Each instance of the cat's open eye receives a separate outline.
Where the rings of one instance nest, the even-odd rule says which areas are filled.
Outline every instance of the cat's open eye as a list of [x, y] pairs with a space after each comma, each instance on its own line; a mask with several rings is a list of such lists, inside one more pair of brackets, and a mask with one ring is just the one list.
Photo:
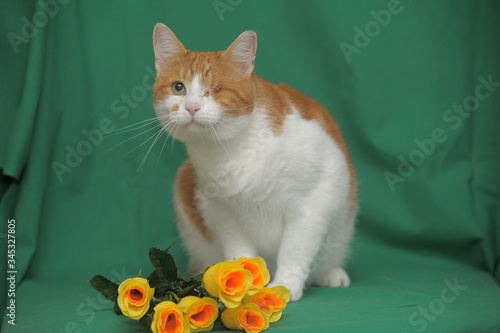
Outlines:
[[186, 93], [186, 89], [183, 83], [178, 81], [176, 82], [174, 82], [171, 87], [171, 90], [174, 95], [183, 95]]

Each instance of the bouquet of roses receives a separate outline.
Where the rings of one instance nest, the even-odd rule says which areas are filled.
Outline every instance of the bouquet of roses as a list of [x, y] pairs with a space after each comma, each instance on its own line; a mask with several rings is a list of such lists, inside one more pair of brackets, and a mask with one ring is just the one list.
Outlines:
[[138, 321], [140, 328], [155, 333], [179, 333], [211, 331], [216, 320], [220, 319], [225, 327], [234, 330], [244, 330], [248, 332], [260, 332], [268, 328], [270, 323], [278, 321], [290, 298], [290, 292], [285, 287], [279, 286], [271, 288], [265, 287], [271, 278], [265, 262], [261, 257], [251, 258], [242, 258], [219, 263], [210, 267], [203, 273], [190, 278], [183, 277], [178, 273], [174, 259], [167, 250], [163, 251], [152, 247], [149, 252], [150, 260], [155, 269], [146, 280], [139, 273], [137, 277], [125, 280], [119, 285], [100, 275], [95, 276], [89, 280], [90, 285], [115, 304], [114, 312]]

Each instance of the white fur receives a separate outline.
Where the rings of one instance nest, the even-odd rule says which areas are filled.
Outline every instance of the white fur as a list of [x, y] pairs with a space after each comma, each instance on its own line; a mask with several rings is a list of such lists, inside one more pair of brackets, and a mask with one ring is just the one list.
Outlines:
[[[261, 255], [266, 260], [274, 277], [271, 285], [285, 285], [291, 292], [292, 300], [301, 299], [304, 285], [337, 286], [349, 286], [349, 278], [342, 268], [354, 227], [354, 215], [350, 211], [351, 205], [349, 201], [350, 177], [346, 159], [340, 148], [315, 120], [305, 121], [296, 109], [286, 117], [281, 135], [271, 132], [266, 110], [255, 107], [251, 115], [236, 117], [227, 116], [211, 96], [203, 97], [203, 88], [197, 75], [193, 81], [187, 84], [187, 96], [173, 96], [156, 106], [159, 116], [171, 114], [164, 124], [171, 123], [170, 134], [186, 143], [190, 159], [196, 171], [198, 181], [197, 196], [198, 207], [207, 227], [216, 239], [209, 243], [187, 219], [176, 196], [175, 204], [180, 226], [181, 236], [190, 256], [190, 269], [192, 273], [202, 271], [208, 266], [223, 260]], [[190, 96], [200, 103], [201, 107], [193, 119], [182, 106]], [[181, 105], [177, 112], [170, 113], [170, 107], [175, 104]]]

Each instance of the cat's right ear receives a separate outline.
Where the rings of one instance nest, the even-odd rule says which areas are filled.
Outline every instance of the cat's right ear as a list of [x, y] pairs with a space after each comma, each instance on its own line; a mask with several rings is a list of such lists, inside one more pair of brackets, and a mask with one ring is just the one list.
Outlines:
[[154, 49], [155, 55], [155, 65], [157, 73], [160, 74], [165, 71], [168, 64], [169, 58], [181, 54], [186, 53], [186, 50], [182, 44], [171, 30], [165, 25], [161, 23], [157, 23], [154, 29], [153, 40]]
[[235, 40], [223, 54], [223, 57], [227, 57], [227, 59], [237, 65], [237, 67], [244, 78], [249, 78], [254, 70], [254, 64], [255, 56], [257, 45], [257, 36], [255, 32], [251, 31], [245, 31]]

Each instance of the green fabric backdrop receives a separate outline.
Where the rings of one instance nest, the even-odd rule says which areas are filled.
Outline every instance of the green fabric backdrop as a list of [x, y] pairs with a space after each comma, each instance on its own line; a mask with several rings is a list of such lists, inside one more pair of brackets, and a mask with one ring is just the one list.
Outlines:
[[[159, 140], [140, 167], [151, 145], [154, 124], [139, 128], [139, 122], [154, 117], [150, 87], [154, 80], [153, 27], [158, 21], [168, 25], [188, 49], [215, 50], [225, 49], [243, 30], [255, 30], [259, 36], [255, 71], [270, 82], [285, 82], [313, 97], [330, 110], [339, 123], [347, 141], [360, 181], [361, 211], [348, 269], [353, 283], [346, 289], [310, 288], [301, 302], [290, 304], [279, 323], [271, 325], [272, 332], [500, 332], [500, 26], [498, 1], [257, 1], [243, 0], [187, 1], [7, 0], [0, 2], [0, 168], [3, 174], [0, 205], [2, 244], [0, 295], [3, 303], [15, 299], [15, 327], [7, 322], [11, 319], [4, 314], [2, 332], [136, 332], [136, 322], [112, 315], [111, 306], [87, 285], [87, 279], [99, 273], [119, 281], [151, 270], [146, 254], [150, 246], [165, 248], [178, 239], [172, 206], [172, 187], [176, 171], [186, 157], [183, 145]], [[15, 218], [15, 268], [8, 268], [7, 246], [8, 222]], [[181, 244], [177, 242], [172, 251], [182, 271], [187, 267]], [[11, 270], [15, 270], [15, 296], [9, 296]], [[130, 126], [131, 131], [115, 131]]]

